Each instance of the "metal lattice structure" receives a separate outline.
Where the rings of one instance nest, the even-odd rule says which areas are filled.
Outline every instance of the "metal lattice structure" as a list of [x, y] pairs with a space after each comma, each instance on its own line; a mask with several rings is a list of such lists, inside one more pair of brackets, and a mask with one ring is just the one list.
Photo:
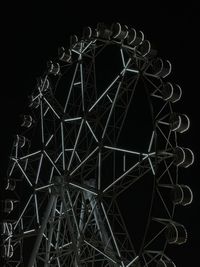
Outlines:
[[[37, 84], [30, 98], [30, 115], [24, 115], [22, 126], [26, 130], [15, 137], [6, 180], [6, 190], [11, 193], [4, 203], [4, 211], [8, 214], [2, 225], [3, 241], [2, 251], [6, 266], [26, 266], [30, 267], [53, 266], [73, 266], [142, 267], [147, 266], [168, 267], [176, 266], [166, 253], [169, 245], [186, 243], [187, 233], [185, 227], [174, 219], [176, 206], [191, 204], [193, 196], [191, 189], [186, 185], [181, 184], [179, 177], [179, 169], [190, 166], [195, 159], [190, 149], [178, 145], [177, 136], [188, 130], [190, 123], [188, 116], [173, 111], [174, 104], [181, 98], [182, 91], [179, 85], [167, 82], [166, 78], [171, 72], [170, 61], [159, 58], [142, 32], [115, 22], [110, 28], [101, 23], [94, 29], [88, 27], [84, 29], [82, 37], [72, 36], [69, 48], [60, 48], [58, 61], [49, 61], [44, 75], [38, 79]], [[146, 202], [143, 219], [144, 227], [143, 231], [136, 232], [141, 219], [134, 209]], [[131, 205], [133, 212], [132, 234], [130, 234], [130, 225], [124, 217], [126, 205]], [[130, 197], [126, 203], [122, 196]], [[136, 201], [131, 201], [131, 196], [136, 196]], [[125, 142], [129, 135], [132, 142]], [[138, 130], [142, 136], [134, 136]], [[140, 201], [141, 194], [145, 195]]]

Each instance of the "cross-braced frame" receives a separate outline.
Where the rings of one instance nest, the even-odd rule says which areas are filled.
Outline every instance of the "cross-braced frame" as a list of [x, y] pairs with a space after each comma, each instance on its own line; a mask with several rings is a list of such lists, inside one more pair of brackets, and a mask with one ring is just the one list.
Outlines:
[[[7, 237], [4, 243], [5, 256], [8, 266], [26, 266], [30, 267], [51, 266], [123, 267], [140, 266], [176, 266], [166, 254], [168, 244], [180, 244], [186, 242], [187, 234], [183, 225], [176, 222], [174, 217], [176, 205], [189, 205], [192, 201], [192, 191], [188, 186], [180, 184], [178, 174], [179, 167], [187, 167], [193, 163], [194, 158], [191, 149], [178, 147], [177, 136], [189, 128], [189, 118], [184, 114], [174, 113], [173, 104], [181, 98], [180, 86], [164, 81], [171, 71], [171, 62], [160, 60], [150, 46], [149, 41], [145, 40], [143, 33], [117, 23], [108, 28], [100, 23], [94, 31], [89, 27], [84, 30], [82, 38], [72, 37], [69, 51], [63, 48], [59, 50], [60, 63], [48, 62], [48, 69], [39, 80], [31, 98], [32, 115], [24, 115], [23, 127], [27, 128], [23, 135], [17, 135], [13, 147], [8, 172], [7, 189], [16, 191], [15, 200], [7, 200], [8, 218], [13, 218], [4, 222], [4, 232]], [[122, 209], [126, 199], [132, 210], [131, 233], [126, 214]], [[126, 143], [127, 136], [131, 137], [132, 143]], [[143, 226], [140, 230], [140, 219]], [[133, 193], [134, 201], [130, 201]], [[30, 248], [26, 253], [26, 245]], [[11, 188], [13, 181], [15, 186]]]

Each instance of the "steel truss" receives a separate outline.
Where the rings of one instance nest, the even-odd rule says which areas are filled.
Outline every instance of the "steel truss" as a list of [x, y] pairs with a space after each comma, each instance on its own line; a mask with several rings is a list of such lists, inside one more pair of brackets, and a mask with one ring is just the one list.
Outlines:
[[[100, 23], [94, 31], [88, 27], [80, 40], [72, 36], [70, 50], [60, 49], [60, 63], [49, 62], [47, 72], [39, 79], [31, 98], [31, 115], [26, 115], [22, 126], [28, 129], [21, 135], [17, 135], [13, 147], [7, 178], [7, 190], [11, 190], [11, 185], [14, 180], [16, 196], [15, 200], [6, 200], [9, 207], [8, 217], [13, 219], [4, 221], [4, 256], [8, 266], [26, 266], [30, 267], [51, 266], [92, 266], [122, 267], [141, 266], [176, 266], [166, 254], [168, 243], [180, 244], [186, 241], [186, 229], [174, 219], [176, 205], [186, 205], [192, 202], [192, 191], [188, 186], [180, 185], [178, 174], [179, 167], [187, 167], [193, 163], [194, 158], [191, 149], [179, 147], [177, 143], [177, 135], [189, 129], [189, 118], [183, 114], [174, 114], [173, 103], [181, 98], [181, 90], [179, 86], [164, 81], [171, 71], [170, 61], [163, 61], [157, 57], [142, 33], [117, 23], [109, 29]], [[134, 212], [134, 205], [140, 205], [140, 195], [137, 191], [137, 184], [147, 181], [152, 185], [149, 187], [150, 195], [144, 231], [141, 234], [141, 241], [135, 243], [135, 236], [129, 234], [129, 228], [121, 210], [121, 198], [130, 188], [138, 197], [138, 203], [132, 203], [135, 221], [139, 219], [138, 214]], [[147, 124], [150, 129], [146, 133], [148, 141], [144, 147], [139, 145], [144, 140], [136, 140], [134, 136], [130, 149], [119, 145], [126, 135], [122, 134], [125, 125], [131, 123], [130, 127], [134, 127], [134, 122], [126, 121], [127, 115], [135, 109], [130, 108], [132, 102], [137, 100], [137, 92], [143, 88], [147, 99], [146, 105], [150, 111], [149, 122], [143, 121], [145, 133]], [[106, 69], [108, 65], [116, 65], [113, 72]], [[26, 255], [26, 246], [31, 247]], [[144, 103], [140, 103], [142, 112]], [[110, 73], [109, 79], [105, 73]]]

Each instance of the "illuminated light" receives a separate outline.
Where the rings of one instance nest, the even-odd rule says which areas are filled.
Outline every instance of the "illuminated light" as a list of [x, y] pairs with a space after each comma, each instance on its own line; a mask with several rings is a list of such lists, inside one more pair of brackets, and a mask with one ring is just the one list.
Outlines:
[[165, 236], [169, 244], [175, 244], [179, 245], [184, 244], [187, 240], [187, 232], [184, 226], [178, 223], [174, 222], [170, 222], [167, 226], [165, 232]]
[[14, 251], [13, 246], [10, 244], [6, 245], [4, 245], [2, 249], [2, 257], [5, 258], [12, 258]]
[[27, 115], [23, 115], [23, 122], [21, 123], [21, 127], [30, 128], [34, 122], [33, 118], [31, 117], [33, 116]]
[[165, 101], [169, 101], [173, 103], [177, 102], [179, 99], [180, 101], [180, 99], [182, 95], [182, 91], [180, 86], [176, 84], [173, 85], [169, 82], [168, 82], [164, 84], [161, 90], [161, 92], [162, 96]]
[[128, 27], [126, 25], [122, 25], [119, 23], [114, 23], [111, 27], [112, 34], [112, 38], [119, 40], [123, 40], [127, 38], [129, 32], [128, 31]]
[[7, 199], [4, 201], [4, 211], [5, 213], [9, 213], [13, 211], [14, 207], [14, 205], [13, 200]]
[[77, 35], [73, 35], [71, 36], [70, 37], [70, 47], [71, 49], [75, 47], [76, 46], [78, 42], [78, 38]]
[[5, 190], [14, 191], [16, 187], [16, 181], [13, 179], [9, 179], [8, 177], [7, 182], [7, 184], [5, 188]]
[[172, 66], [171, 68], [171, 63], [167, 60], [163, 60], [160, 58], [157, 58], [153, 59], [151, 63], [152, 69], [150, 72], [152, 74], [158, 77], [164, 78], [168, 76], [171, 72]]
[[43, 92], [47, 91], [50, 87], [50, 83], [48, 78], [47, 75], [44, 79], [40, 77], [37, 78], [37, 89], [40, 91], [38, 92]]
[[17, 146], [21, 148], [25, 146], [25, 144], [29, 142], [29, 140], [25, 137], [20, 135], [16, 135], [15, 138], [14, 142], [14, 146]]
[[58, 55], [60, 60], [67, 63], [71, 63], [72, 55], [71, 50], [69, 49], [66, 51], [64, 47], [60, 47], [58, 50]]
[[135, 32], [137, 31], [133, 28], [131, 28], [128, 33], [127, 40], [127, 44], [133, 47], [135, 47], [141, 44], [142, 44], [142, 43], [144, 40], [144, 33], [141, 31]]
[[177, 147], [175, 150], [174, 157], [174, 164], [179, 167], [183, 167], [186, 168], [193, 164], [194, 160], [194, 155], [192, 151], [188, 148]]
[[7, 222], [3, 222], [2, 224], [1, 222], [2, 233], [7, 236], [13, 235], [12, 234], [13, 228], [12, 224]]
[[55, 75], [58, 75], [60, 72], [60, 67], [59, 63], [53, 63], [52, 61], [48, 61], [47, 64], [48, 73]]
[[175, 184], [171, 190], [171, 198], [174, 204], [179, 205], [186, 206], [192, 203], [193, 199], [193, 195], [192, 191], [189, 186], [185, 185], [181, 185], [177, 184], [176, 186]]
[[151, 49], [151, 45], [149, 41], [148, 40], [144, 40], [141, 44], [136, 47], [136, 51], [142, 56], [146, 56], [150, 53]]
[[86, 40], [91, 38], [93, 34], [92, 29], [92, 28], [88, 26], [89, 27], [85, 27], [83, 30], [83, 39]]
[[171, 113], [170, 119], [169, 121], [171, 130], [177, 132], [182, 133], [188, 130], [190, 126], [190, 121], [187, 115], [183, 114], [181, 114], [173, 113], [172, 115]]
[[36, 96], [33, 94], [29, 96], [30, 102], [29, 107], [31, 108], [35, 108], [35, 109], [39, 107], [40, 103], [40, 100], [39, 95], [36, 95]]

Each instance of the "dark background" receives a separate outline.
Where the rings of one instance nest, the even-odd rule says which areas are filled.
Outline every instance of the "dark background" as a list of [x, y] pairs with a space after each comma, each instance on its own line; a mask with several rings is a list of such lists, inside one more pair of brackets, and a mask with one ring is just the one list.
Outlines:
[[191, 121], [191, 129], [183, 136], [185, 147], [190, 147], [195, 153], [195, 162], [192, 167], [186, 170], [182, 182], [189, 185], [192, 189], [194, 194], [194, 201], [191, 206], [180, 210], [180, 219], [189, 231], [188, 243], [173, 251], [178, 266], [186, 267], [199, 264], [200, 240], [200, 221], [199, 217], [200, 207], [199, 156], [199, 67], [199, 27], [199, 9], [190, 3], [177, 6], [169, 5], [149, 5], [123, 1], [110, 7], [100, 2], [94, 2], [90, 5], [83, 2], [66, 4], [56, 1], [56, 4], [49, 4], [43, 5], [30, 3], [28, 0], [26, 4], [8, 5], [1, 9], [4, 14], [1, 24], [1, 43], [4, 47], [1, 51], [1, 79], [0, 102], [1, 129], [0, 148], [1, 165], [0, 170], [1, 179], [5, 176], [9, 153], [11, 147], [13, 135], [18, 131], [19, 115], [23, 113], [28, 104], [28, 96], [34, 88], [36, 78], [42, 74], [46, 67], [47, 60], [55, 58], [57, 54], [57, 48], [69, 44], [69, 35], [81, 33], [83, 26], [95, 26], [98, 21], [107, 23], [118, 22], [132, 26], [136, 29], [144, 32], [147, 39], [151, 42], [152, 46], [158, 49], [160, 55], [172, 63], [173, 73], [169, 78], [181, 85], [183, 92], [182, 100], [177, 105], [178, 109], [188, 115]]

